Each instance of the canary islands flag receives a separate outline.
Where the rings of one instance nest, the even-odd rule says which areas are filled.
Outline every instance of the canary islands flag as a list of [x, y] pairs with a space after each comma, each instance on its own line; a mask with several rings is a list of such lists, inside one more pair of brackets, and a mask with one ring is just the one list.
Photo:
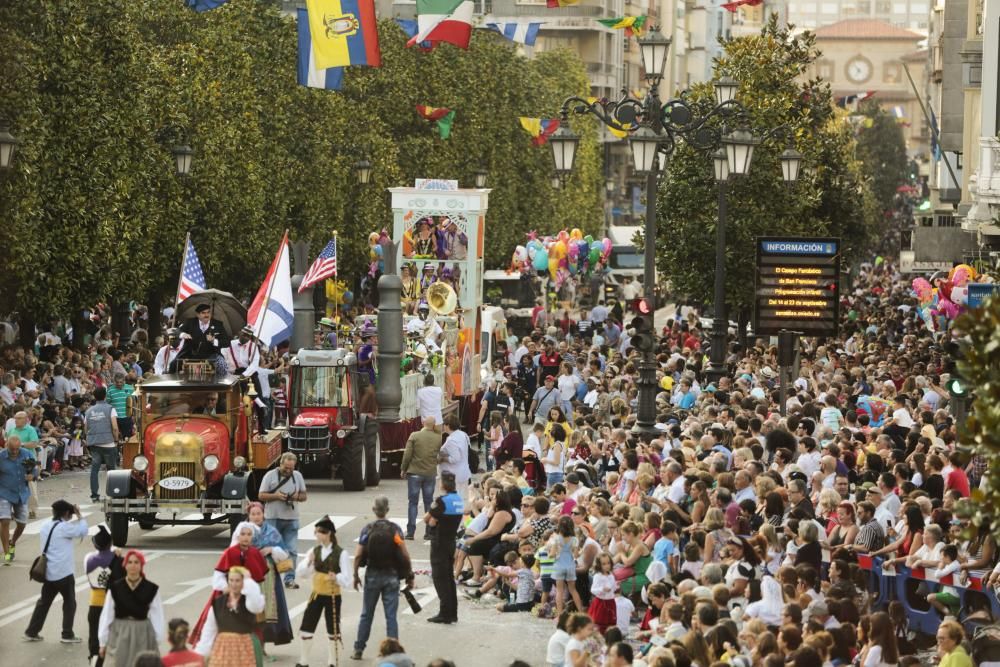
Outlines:
[[355, 65], [381, 66], [375, 13], [374, 0], [306, 0], [316, 69]]

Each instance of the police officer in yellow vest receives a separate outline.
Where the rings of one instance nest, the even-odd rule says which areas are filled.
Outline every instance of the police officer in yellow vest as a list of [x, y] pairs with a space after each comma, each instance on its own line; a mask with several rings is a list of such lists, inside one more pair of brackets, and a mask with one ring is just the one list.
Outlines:
[[325, 615], [326, 627], [328, 638], [328, 665], [338, 665], [338, 648], [340, 643], [342, 588], [350, 585], [352, 578], [351, 557], [337, 543], [335, 535], [337, 529], [329, 517], [325, 517], [314, 524], [315, 535], [318, 543], [306, 556], [298, 566], [296, 574], [302, 580], [312, 576], [312, 590], [308, 604], [303, 614], [300, 630], [300, 658], [295, 667], [306, 667], [309, 663], [309, 653], [312, 639], [321, 615]]

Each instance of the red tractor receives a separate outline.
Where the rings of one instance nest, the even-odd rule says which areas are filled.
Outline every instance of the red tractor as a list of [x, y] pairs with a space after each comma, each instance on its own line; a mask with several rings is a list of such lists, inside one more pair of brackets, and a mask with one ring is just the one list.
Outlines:
[[380, 480], [381, 449], [377, 421], [360, 414], [358, 408], [362, 388], [368, 384], [367, 375], [359, 373], [355, 354], [343, 349], [300, 349], [291, 362], [288, 393], [288, 425], [285, 449], [297, 455], [304, 474], [310, 477], [332, 477], [339, 473], [346, 491], [362, 491], [368, 486], [376, 486]]

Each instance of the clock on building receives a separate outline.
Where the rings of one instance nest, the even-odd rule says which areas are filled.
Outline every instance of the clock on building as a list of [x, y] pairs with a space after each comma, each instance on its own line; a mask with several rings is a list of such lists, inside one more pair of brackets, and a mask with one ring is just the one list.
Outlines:
[[845, 68], [845, 72], [848, 78], [851, 82], [859, 84], [868, 81], [871, 77], [873, 69], [872, 64], [868, 59], [862, 56], [856, 56], [848, 61]]

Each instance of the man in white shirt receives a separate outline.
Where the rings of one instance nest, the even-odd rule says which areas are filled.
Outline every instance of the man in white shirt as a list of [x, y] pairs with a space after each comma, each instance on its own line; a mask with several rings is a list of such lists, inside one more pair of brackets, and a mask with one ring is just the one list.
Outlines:
[[41, 551], [45, 551], [47, 559], [44, 582], [24, 637], [26, 641], [41, 641], [39, 633], [44, 625], [48, 611], [56, 595], [61, 595], [63, 602], [61, 642], [66, 644], [77, 643], [83, 641], [73, 633], [73, 624], [76, 608], [74, 541], [85, 537], [88, 532], [88, 526], [78, 506], [61, 499], [52, 504], [53, 518], [42, 525], [39, 534]]
[[685, 479], [683, 475], [683, 469], [678, 461], [673, 461], [667, 465], [667, 480], [671, 486], [668, 495], [668, 499], [676, 504], [680, 504], [685, 499]]
[[418, 413], [421, 419], [429, 417], [433, 417], [435, 421], [435, 430], [440, 432], [440, 428], [443, 422], [442, 407], [444, 400], [444, 395], [443, 390], [435, 385], [435, 379], [432, 373], [428, 373], [424, 379], [424, 386], [417, 391]]
[[814, 473], [820, 470], [821, 454], [818, 450], [816, 440], [808, 435], [800, 439], [798, 448], [799, 454], [796, 463], [805, 475], [807, 479], [811, 480]]
[[735, 475], [735, 481], [736, 493], [733, 498], [733, 502], [738, 504], [745, 500], [750, 500], [756, 503], [757, 499], [755, 491], [752, 484], [752, 479], [750, 473], [745, 470], [738, 470]]
[[453, 411], [444, 422], [443, 427], [447, 437], [439, 453], [438, 478], [444, 472], [450, 472], [455, 475], [456, 491], [463, 499], [467, 496], [469, 481], [471, 477], [468, 455], [470, 444], [469, 436], [461, 428], [458, 415]]
[[163, 375], [170, 372], [171, 365], [177, 358], [183, 348], [183, 343], [180, 338], [180, 331], [176, 328], [170, 328], [167, 332], [167, 344], [160, 348], [154, 360], [154, 374], [159, 375]]
[[529, 337], [525, 337], [520, 340], [520, 345], [516, 348], [512, 354], [512, 361], [514, 366], [519, 365], [522, 357], [530, 352], [529, 347], [531, 341]]

